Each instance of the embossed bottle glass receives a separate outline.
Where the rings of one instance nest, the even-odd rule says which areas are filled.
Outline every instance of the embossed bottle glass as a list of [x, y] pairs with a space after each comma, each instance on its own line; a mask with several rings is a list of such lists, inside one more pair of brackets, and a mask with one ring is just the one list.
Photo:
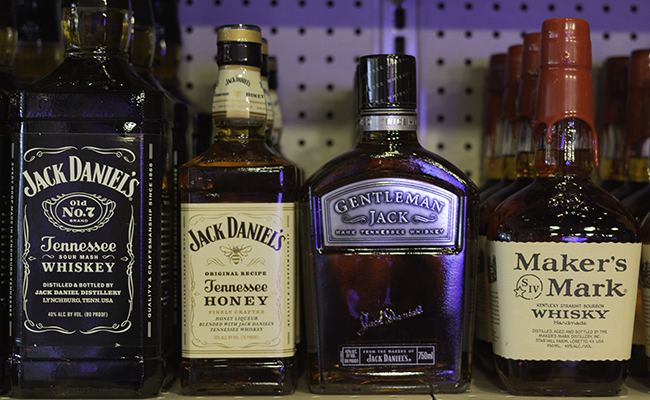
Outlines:
[[496, 367], [504, 383], [512, 393], [521, 395], [590, 396], [613, 395], [619, 391], [626, 377], [630, 354], [641, 245], [636, 222], [621, 203], [591, 181], [595, 155], [595, 141], [589, 27], [586, 21], [577, 19], [554, 19], [543, 22], [535, 132], [537, 177], [531, 184], [506, 200], [495, 210], [488, 229], [488, 249], [490, 260], [490, 287]]
[[413, 393], [460, 392], [468, 388], [470, 377], [471, 325], [477, 239], [478, 192], [474, 184], [456, 167], [420, 146], [417, 135], [417, 98], [415, 57], [402, 55], [374, 55], [361, 58], [358, 72], [360, 142], [354, 149], [330, 161], [306, 181], [301, 194], [301, 216], [304, 241], [305, 300], [307, 321], [309, 384], [314, 393], [371, 393], [396, 391]]
[[296, 168], [279, 157], [266, 143], [265, 131], [266, 115], [265, 95], [261, 85], [261, 33], [259, 27], [248, 25], [233, 25], [219, 28], [217, 41], [219, 73], [213, 103], [213, 119], [217, 134], [213, 146], [203, 154], [182, 166], [180, 170], [183, 298], [181, 385], [184, 394], [200, 395], [217, 394], [288, 394], [294, 391], [297, 377], [295, 346], [295, 252], [297, 236], [294, 228], [298, 187]]
[[10, 395], [20, 397], [134, 397], [155, 396], [160, 390], [162, 380], [160, 278], [170, 268], [169, 259], [171, 137], [164, 97], [136, 75], [128, 62], [127, 49], [131, 34], [131, 16], [129, 0], [65, 0], [62, 9], [66, 53], [64, 61], [53, 73], [15, 94], [11, 109], [14, 133], [14, 204], [16, 243], [12, 277], [11, 340], [12, 348], [8, 365], [11, 382]]

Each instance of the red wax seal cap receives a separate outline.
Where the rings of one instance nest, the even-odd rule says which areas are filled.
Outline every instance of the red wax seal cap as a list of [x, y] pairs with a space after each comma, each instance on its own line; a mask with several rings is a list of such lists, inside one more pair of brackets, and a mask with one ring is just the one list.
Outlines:
[[537, 89], [540, 64], [540, 49], [541, 33], [538, 32], [526, 34], [524, 38], [522, 58], [521, 73], [517, 109], [517, 117], [527, 117], [531, 124], [534, 124], [536, 112]]
[[637, 156], [641, 154], [641, 147], [643, 143], [649, 136], [649, 127], [648, 110], [650, 106], [650, 50], [644, 49], [634, 51], [630, 59], [628, 79], [628, 91], [625, 121], [626, 149], [626, 162], [630, 155]]
[[596, 130], [594, 124], [593, 91], [591, 72], [591, 49], [589, 25], [586, 20], [571, 18], [558, 18], [544, 21], [542, 26], [540, 56], [540, 73], [538, 87], [538, 99], [535, 128], [536, 133], [540, 125], [545, 125], [547, 132], [547, 140], [550, 141], [551, 127], [561, 120], [571, 118], [579, 119], [590, 125], [594, 144], [593, 148], [596, 167], [598, 162]]
[[603, 67], [603, 90], [604, 98], [602, 112], [602, 124], [606, 125], [618, 122], [623, 122], [625, 117], [625, 107], [628, 90], [628, 73], [630, 57], [626, 56], [610, 57], [605, 60]]
[[516, 119], [516, 106], [520, 80], [521, 73], [522, 53], [523, 45], [514, 45], [509, 47], [507, 55], [507, 60], [505, 74], [506, 77], [503, 103], [501, 113], [502, 117], [509, 121], [510, 123], [514, 123]]

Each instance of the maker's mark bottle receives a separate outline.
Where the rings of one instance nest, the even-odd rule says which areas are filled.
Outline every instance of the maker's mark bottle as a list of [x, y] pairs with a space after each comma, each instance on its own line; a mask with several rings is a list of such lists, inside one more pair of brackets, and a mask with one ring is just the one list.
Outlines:
[[361, 58], [359, 66], [359, 144], [352, 150], [330, 161], [306, 181], [301, 194], [302, 227], [305, 241], [303, 253], [306, 276], [306, 314], [312, 317], [307, 321], [310, 389], [322, 393], [371, 393], [395, 391], [421, 393], [464, 391], [469, 386], [470, 368], [472, 302], [476, 271], [478, 191], [473, 183], [456, 167], [420, 146], [417, 135], [416, 58], [403, 55], [374, 55]]
[[64, 0], [62, 12], [66, 52], [64, 61], [53, 73], [15, 94], [12, 102], [13, 136], [14, 227], [16, 240], [12, 279], [11, 332], [12, 351], [8, 365], [11, 382], [10, 395], [18, 397], [133, 397], [154, 396], [159, 393], [162, 379], [161, 336], [161, 276], [169, 273], [171, 164], [171, 134], [164, 96], [137, 76], [129, 64], [127, 50], [131, 34], [131, 14], [129, 0]]
[[488, 228], [488, 248], [495, 362], [501, 378], [512, 393], [521, 395], [592, 396], [614, 395], [620, 390], [627, 373], [627, 362], [631, 354], [631, 343], [641, 245], [636, 221], [618, 200], [591, 181], [590, 177], [594, 166], [595, 144], [589, 27], [586, 21], [575, 19], [553, 19], [543, 22], [540, 52], [540, 70], [535, 130], [537, 176], [531, 184], [507, 199], [496, 208]]

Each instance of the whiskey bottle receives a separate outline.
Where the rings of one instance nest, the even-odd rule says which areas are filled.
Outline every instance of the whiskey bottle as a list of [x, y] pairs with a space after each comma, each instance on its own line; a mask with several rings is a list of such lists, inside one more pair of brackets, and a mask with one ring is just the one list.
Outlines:
[[8, 0], [2, 0], [0, 3], [0, 89], [6, 91], [12, 91], [18, 88], [19, 84], [15, 76], [15, 61], [18, 35], [17, 28], [17, 24], [15, 16], [15, 7], [12, 1]]
[[11, 351], [8, 367], [11, 382], [10, 395], [17, 397], [146, 397], [158, 395], [161, 386], [163, 365], [161, 343], [161, 275], [168, 273], [170, 244], [171, 136], [164, 96], [137, 76], [129, 64], [127, 50], [131, 37], [131, 8], [128, 0], [63, 0], [62, 5], [62, 23], [66, 49], [64, 61], [52, 73], [14, 94], [10, 107], [13, 129], [13, 192], [12, 212], [15, 216], [14, 230], [16, 239], [11, 286]]
[[641, 245], [636, 221], [619, 201], [590, 180], [596, 157], [596, 132], [594, 125], [589, 26], [585, 20], [560, 18], [543, 21], [535, 131], [537, 178], [529, 185], [497, 206], [488, 229], [488, 249], [495, 363], [503, 382], [512, 393], [520, 395], [591, 396], [613, 395], [619, 391], [625, 379], [630, 352]]
[[215, 143], [208, 151], [182, 166], [180, 173], [183, 295], [181, 385], [184, 394], [197, 395], [226, 394], [288, 394], [294, 391], [297, 378], [295, 343], [295, 302], [297, 233], [295, 229], [295, 220], [298, 185], [296, 168], [281, 158], [267, 145], [265, 136], [266, 110], [265, 94], [261, 85], [261, 32], [258, 26], [247, 25], [229, 25], [218, 28], [217, 61], [219, 68], [213, 103], [213, 118], [216, 131]]
[[498, 131], [497, 127], [501, 113], [504, 92], [505, 80], [506, 53], [500, 53], [491, 55], [489, 62], [489, 66], [486, 86], [485, 115], [483, 123], [482, 155], [482, 174], [485, 178], [478, 191], [482, 192], [493, 185], [499, 183], [502, 177], [501, 170], [501, 132]]
[[176, 99], [162, 87], [153, 75], [153, 70], [152, 66], [155, 46], [155, 25], [153, 17], [153, 12], [150, 0], [132, 1], [133, 21], [133, 32], [131, 44], [129, 50], [131, 65], [136, 73], [150, 85], [165, 96], [166, 104], [172, 108], [166, 111], [172, 118], [172, 179], [171, 204], [172, 210], [170, 230], [172, 249], [169, 255], [171, 268], [161, 275], [162, 329], [163, 373], [163, 387], [167, 387], [177, 378], [180, 362], [180, 256], [180, 195], [178, 183], [178, 170], [181, 164], [189, 161], [189, 147], [192, 137], [190, 110], [186, 104]]
[[274, 123], [274, 110], [273, 100], [270, 93], [269, 84], [269, 71], [270, 73], [269, 63], [268, 40], [262, 37], [262, 64], [260, 72], [261, 76], [261, 83], [265, 93], [266, 109], [266, 119], [265, 135], [267, 139], [267, 143], [272, 149], [274, 148], [270, 145]]
[[626, 105], [623, 159], [625, 180], [624, 184], [611, 192], [618, 200], [623, 200], [647, 186], [650, 180], [647, 169], [648, 163], [648, 130], [649, 126], [648, 113], [650, 106], [650, 50], [638, 50], [631, 53], [628, 78], [628, 95]]
[[278, 76], [277, 57], [270, 56], [268, 60], [269, 62], [269, 73], [268, 82], [274, 118], [269, 144], [274, 149], [280, 154], [282, 154], [281, 150], [282, 124], [282, 115], [278, 95]]
[[522, 50], [522, 44], [517, 44], [509, 47], [507, 52], [505, 74], [505, 86], [502, 105], [500, 112], [500, 117], [496, 128], [501, 136], [502, 145], [501, 158], [501, 178], [499, 182], [480, 192], [480, 201], [483, 201], [496, 192], [512, 183], [516, 178], [516, 172], [515, 161], [517, 149], [515, 137], [516, 111], [516, 105], [519, 88], [521, 68]]
[[478, 193], [475, 185], [457, 168], [419, 145], [417, 133], [417, 114], [416, 59], [405, 55], [371, 55], [361, 57], [359, 64], [359, 142], [354, 149], [328, 162], [306, 181], [301, 192], [301, 228], [304, 236], [305, 310], [307, 317], [308, 370], [310, 389], [316, 393], [373, 393], [398, 391], [406, 393], [461, 392], [469, 387], [477, 240], [477, 222]]
[[25, 86], [32, 83], [53, 71], [62, 61], [63, 51], [61, 32], [59, 2], [48, 0], [15, 0], [18, 34], [18, 38], [15, 61], [15, 75], [20, 85]]
[[490, 312], [487, 257], [487, 229], [493, 213], [497, 206], [507, 198], [530, 184], [535, 176], [533, 161], [533, 126], [535, 119], [535, 111], [539, 70], [539, 61], [540, 33], [530, 33], [525, 35], [523, 45], [520, 78], [516, 104], [516, 120], [514, 124], [514, 140], [517, 147], [515, 161], [516, 179], [509, 185], [497, 191], [479, 204], [479, 247], [475, 336], [475, 353], [483, 366], [488, 370], [495, 371], [492, 347], [492, 326]]
[[605, 60], [603, 67], [603, 87], [602, 122], [600, 130], [599, 169], [599, 186], [610, 192], [624, 184], [623, 166], [624, 130], [626, 103], [627, 99], [628, 72], [630, 57], [611, 57]]

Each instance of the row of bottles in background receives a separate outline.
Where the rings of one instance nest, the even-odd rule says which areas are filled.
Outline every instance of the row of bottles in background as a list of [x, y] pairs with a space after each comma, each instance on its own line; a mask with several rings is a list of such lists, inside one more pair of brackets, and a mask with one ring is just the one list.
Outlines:
[[[486, 121], [484, 143], [486, 184], [481, 192], [480, 216], [481, 254], [479, 261], [479, 302], [487, 305], [477, 307], [476, 354], [486, 368], [496, 370], [511, 393], [528, 395], [612, 395], [619, 391], [626, 377], [632, 350], [632, 336], [635, 311], [638, 273], [643, 232], [638, 228], [647, 213], [644, 189], [629, 197], [636, 189], [648, 187], [647, 157], [641, 157], [642, 145], [647, 139], [647, 104], [644, 100], [645, 75], [649, 69], [649, 51], [636, 51], [628, 58], [612, 58], [605, 62], [605, 106], [602, 119], [605, 145], [601, 145], [603, 160], [600, 183], [611, 190], [612, 195], [591, 181], [597, 161], [588, 23], [580, 20], [551, 20], [545, 22], [541, 34], [526, 34], [523, 45], [510, 46], [508, 53], [491, 57], [491, 76], [506, 84], [494, 83], [493, 102], [501, 101], [501, 127], [493, 121]], [[510, 84], [519, 89], [518, 96], [510, 97]], [[517, 120], [508, 110], [518, 103]], [[538, 102], [531, 112], [531, 100]], [[599, 321], [591, 321], [593, 312]], [[625, 169], [629, 180], [624, 183]]]

